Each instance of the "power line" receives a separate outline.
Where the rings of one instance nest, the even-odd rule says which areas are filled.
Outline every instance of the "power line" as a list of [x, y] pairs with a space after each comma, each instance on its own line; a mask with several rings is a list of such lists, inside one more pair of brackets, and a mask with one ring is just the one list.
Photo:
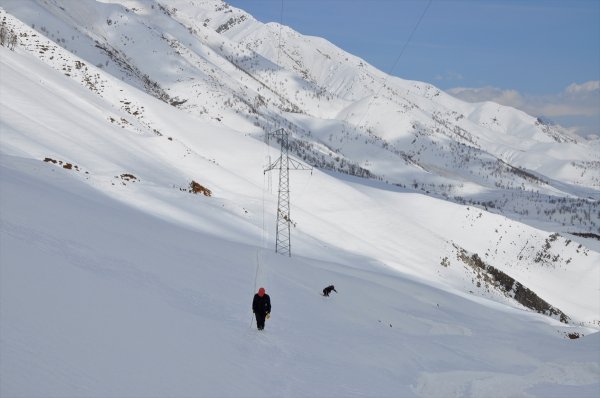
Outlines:
[[278, 66], [280, 61], [281, 45], [281, 37], [283, 22], [283, 0], [281, 0], [280, 17], [279, 28], [278, 47], [277, 64]]
[[377, 98], [381, 92], [386, 86], [388, 80], [392, 75], [393, 72], [400, 60], [406, 49], [410, 43], [415, 33], [425, 16], [433, 0], [429, 0], [417, 22], [410, 33], [394, 63], [391, 68], [384, 81], [382, 86], [378, 90], [375, 94], [370, 100], [368, 104], [367, 109], [365, 113], [356, 126], [359, 127], [368, 114], [375, 98]]
[[428, 3], [423, 11], [416, 24], [412, 30], [407, 40], [403, 46], [400, 52], [388, 74], [388, 77], [392, 74], [399, 61], [406, 49], [408, 45], [411, 41], [413, 36], [424, 18], [429, 8], [432, 3], [432, 0], [429, 0]]

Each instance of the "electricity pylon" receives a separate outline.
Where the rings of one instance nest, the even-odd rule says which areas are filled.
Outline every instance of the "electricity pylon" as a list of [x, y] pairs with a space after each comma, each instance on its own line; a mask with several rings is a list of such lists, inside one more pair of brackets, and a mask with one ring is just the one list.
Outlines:
[[289, 133], [282, 128], [267, 134], [267, 145], [269, 137], [273, 136], [279, 138], [281, 145], [281, 153], [279, 158], [269, 165], [264, 171], [265, 173], [274, 169], [279, 168], [279, 182], [276, 233], [276, 245], [275, 252], [281, 254], [288, 254], [291, 258], [291, 243], [290, 232], [291, 228], [290, 205], [289, 176], [289, 170], [312, 170], [312, 167], [306, 166], [299, 162], [289, 157]]

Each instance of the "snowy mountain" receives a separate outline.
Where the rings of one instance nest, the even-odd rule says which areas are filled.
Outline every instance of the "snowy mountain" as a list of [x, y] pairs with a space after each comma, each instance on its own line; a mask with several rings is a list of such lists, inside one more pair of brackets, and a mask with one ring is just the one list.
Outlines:
[[[244, 12], [219, 1], [173, 1], [163, 4], [151, 1], [86, 2], [43, 1], [39, 2], [4, 1], [7, 10], [37, 32], [37, 36], [21, 37], [22, 45], [59, 70], [63, 70], [101, 95], [104, 90], [100, 70], [187, 112], [259, 138], [267, 131], [283, 126], [293, 135], [293, 149], [297, 156], [318, 167], [376, 179], [461, 203], [475, 205], [549, 230], [599, 234], [600, 214], [589, 211], [589, 203], [597, 203], [600, 186], [600, 142], [577, 138], [565, 130], [510, 108], [491, 103], [472, 104], [463, 102], [428, 84], [390, 77], [320, 38], [306, 37], [278, 24], [262, 24]], [[146, 121], [142, 105], [121, 97], [121, 108], [140, 121]], [[86, 65], [80, 71], [76, 61]]]
[[[390, 77], [322, 39], [304, 36], [279, 24], [265, 24], [221, 1], [115, 1], [1, 0], [0, 23], [19, 40], [14, 50], [0, 46], [0, 205], [1, 323], [0, 396], [481, 396], [596, 396], [600, 391], [600, 242], [600, 143], [573, 136], [566, 130], [494, 103], [469, 104], [452, 97], [429, 84]], [[279, 143], [264, 144], [265, 133], [283, 126], [290, 135], [293, 156], [315, 167], [313, 172], [291, 172], [292, 258], [273, 253], [277, 205], [276, 174], [262, 172], [279, 154]], [[273, 299], [273, 316], [262, 335], [251, 328], [250, 298], [263, 285]], [[340, 293], [327, 299], [319, 296], [320, 289], [333, 282]]]

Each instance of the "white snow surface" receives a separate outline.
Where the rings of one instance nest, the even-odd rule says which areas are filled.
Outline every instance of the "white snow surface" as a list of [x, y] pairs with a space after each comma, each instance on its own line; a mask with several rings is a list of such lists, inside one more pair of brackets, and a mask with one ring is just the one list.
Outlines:
[[[22, 35], [15, 52], [0, 46], [0, 397], [530, 397], [600, 397], [600, 245], [593, 239], [564, 234], [594, 220], [598, 195], [598, 143], [579, 141], [556, 127], [540, 127], [531, 116], [496, 104], [466, 104], [424, 83], [392, 79], [320, 38], [310, 38], [276, 24], [262, 25], [247, 14], [220, 1], [1, 1], [1, 18]], [[328, 135], [374, 139], [375, 144], [340, 142], [340, 155], [402, 185], [422, 177], [428, 183], [463, 181], [462, 195], [470, 190], [484, 198], [500, 195], [483, 177], [473, 177], [479, 163], [455, 167], [438, 158], [435, 148], [471, 141], [471, 155], [524, 168], [547, 182], [517, 181], [553, 198], [574, 198], [589, 206], [587, 223], [559, 225], [555, 220], [493, 213], [405, 187], [320, 169], [291, 172], [292, 258], [274, 253], [278, 173], [264, 174], [263, 170], [280, 152], [257, 138], [262, 129], [279, 121], [309, 132], [315, 149], [328, 153]], [[468, 266], [460, 253], [474, 254], [568, 316], [568, 323], [523, 306], [480, 271]], [[253, 294], [264, 285], [274, 309], [264, 331], [257, 331], [250, 308]], [[433, 137], [415, 165], [378, 146], [382, 140], [401, 149], [406, 142]], [[448, 129], [462, 136], [408, 133], [413, 124], [441, 124], [456, 120]], [[262, 93], [265, 104], [256, 116], [237, 107]], [[250, 67], [244, 72], [230, 60], [247, 50]], [[188, 192], [192, 179], [211, 190], [211, 197]], [[319, 291], [331, 283], [339, 292], [326, 299]], [[285, 54], [279, 54], [275, 39], [282, 31]], [[169, 106], [168, 101], [188, 99], [183, 105]], [[144, 84], [144, 74], [159, 87]], [[106, 49], [120, 55], [106, 59]], [[303, 111], [287, 113], [294, 104]]]

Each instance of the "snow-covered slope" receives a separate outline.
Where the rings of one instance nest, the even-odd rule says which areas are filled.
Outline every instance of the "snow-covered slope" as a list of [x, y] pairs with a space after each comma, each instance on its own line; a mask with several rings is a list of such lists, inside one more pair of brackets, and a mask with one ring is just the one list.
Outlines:
[[[324, 61], [345, 56], [331, 44], [284, 29], [286, 56], [275, 54], [272, 39], [253, 45], [241, 41], [279, 31], [279, 26], [261, 25], [249, 16], [218, 1], [147, 2], [2, 2], [1, 19], [21, 36], [14, 52], [0, 46], [0, 216], [0, 337], [0, 396], [282, 396], [445, 396], [596, 395], [600, 388], [600, 346], [595, 331], [600, 325], [600, 252], [596, 240], [553, 231], [593, 231], [595, 184], [524, 171], [499, 154], [511, 139], [523, 163], [565, 147], [554, 157], [598, 156], [593, 142], [578, 142], [558, 132], [554, 141], [526, 115], [492, 104], [468, 105], [423, 84], [388, 78], [366, 65], [333, 72], [337, 82], [317, 74], [333, 66]], [[313, 164], [332, 162], [346, 171], [368, 170], [379, 178], [364, 179], [317, 168], [313, 173], [295, 172], [292, 177], [292, 259], [272, 253], [277, 194], [263, 168], [280, 153], [259, 140], [262, 126], [283, 125], [295, 133], [296, 154], [320, 154]], [[445, 109], [454, 109], [476, 127], [421, 134], [418, 139], [428, 140], [419, 158], [398, 149], [406, 134], [390, 128], [401, 104], [414, 107], [401, 121], [421, 115], [423, 124], [445, 117]], [[531, 206], [531, 212], [581, 204], [561, 230], [551, 218], [531, 216], [524, 224], [504, 207], [496, 215], [482, 209], [496, 203], [536, 199], [545, 206]], [[250, 298], [260, 284], [272, 295], [274, 312], [263, 336], [251, 328]], [[442, 199], [434, 182], [458, 180], [481, 201], [479, 206]], [[434, 154], [435, 142], [467, 150], [479, 160], [452, 166]], [[493, 178], [528, 182], [520, 190], [488, 186], [477, 164], [502, 165]], [[481, 127], [483, 110], [494, 106], [501, 111], [505, 138], [495, 141], [489, 137], [500, 132]], [[332, 57], [316, 62], [303, 52], [308, 75], [290, 64], [296, 51], [318, 50]], [[368, 84], [349, 83], [352, 76], [375, 76], [391, 88], [379, 91]], [[326, 300], [317, 293], [332, 282], [340, 293]], [[247, 68], [231, 60], [237, 50], [248, 51]], [[202, 186], [206, 195], [190, 193], [192, 181]], [[329, 156], [328, 135], [340, 145]], [[414, 189], [412, 181], [431, 190], [429, 196]], [[383, 182], [386, 172], [397, 177]]]
[[[267, 250], [222, 239], [171, 219], [166, 221], [101, 194], [68, 170], [48, 167], [37, 160], [1, 155], [2, 198], [1, 261], [1, 330], [0, 391], [3, 396], [19, 397], [66, 396], [74, 397], [227, 396], [378, 396], [550, 396], [556, 393], [572, 396], [595, 396], [598, 391], [598, 333], [575, 340], [566, 339], [564, 333], [579, 333], [583, 330], [561, 326], [550, 318], [452, 294], [367, 262], [365, 258], [334, 249], [328, 251], [338, 254], [338, 262], [325, 262], [298, 255], [288, 259]], [[273, 301], [273, 314], [263, 334], [251, 327], [250, 304], [255, 282], [266, 287]], [[227, 217], [225, 210], [216, 212], [200, 198], [183, 195], [172, 202], [183, 207], [189, 199], [197, 202], [196, 218]], [[319, 289], [333, 281], [339, 293], [327, 299], [319, 296]]]

